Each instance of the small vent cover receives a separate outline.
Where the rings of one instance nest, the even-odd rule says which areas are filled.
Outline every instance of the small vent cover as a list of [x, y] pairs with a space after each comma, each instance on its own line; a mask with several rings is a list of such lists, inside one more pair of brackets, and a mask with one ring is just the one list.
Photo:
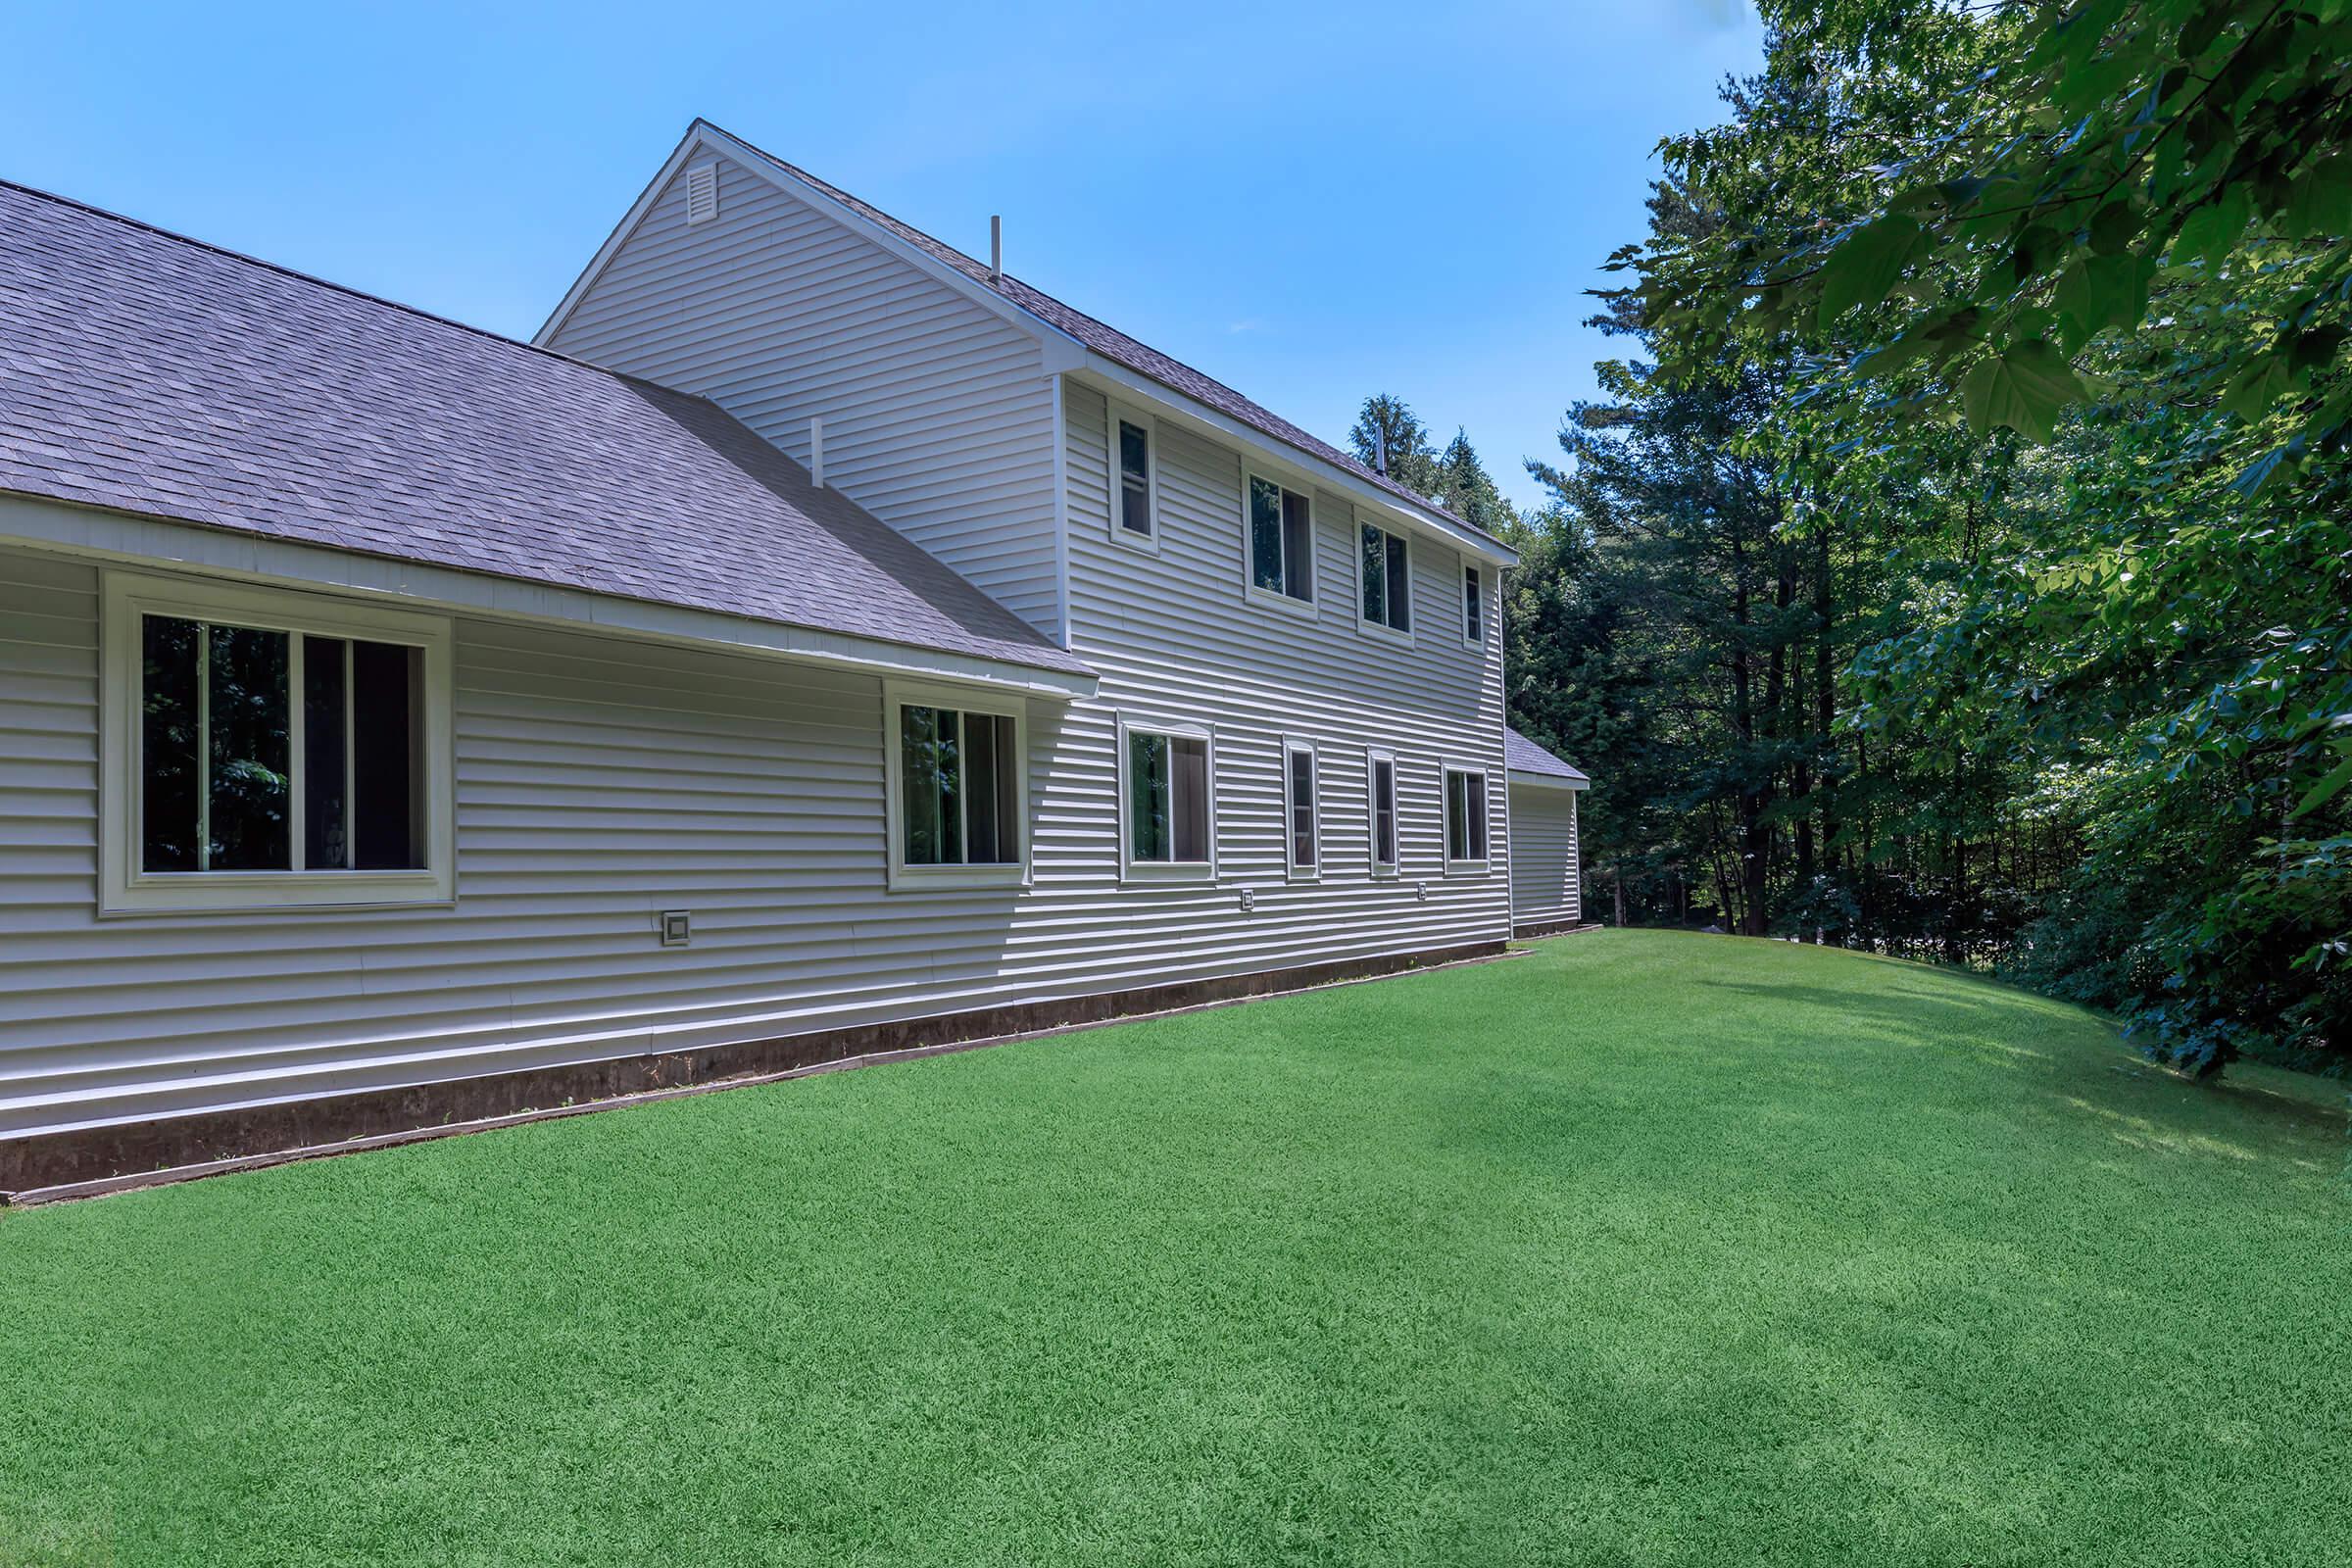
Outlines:
[[705, 165], [689, 170], [687, 176], [687, 220], [690, 224], [699, 224], [717, 216], [717, 184], [715, 165]]

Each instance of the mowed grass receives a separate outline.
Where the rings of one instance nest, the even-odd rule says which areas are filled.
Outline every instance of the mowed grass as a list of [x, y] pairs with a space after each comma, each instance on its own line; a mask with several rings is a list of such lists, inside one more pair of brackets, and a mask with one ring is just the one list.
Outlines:
[[1504, 962], [15, 1214], [0, 1220], [0, 1562], [213, 1563], [2343, 1563], [2352, 1545], [2352, 1212], [2339, 1087], [2245, 1068], [2218, 1092], [2155, 1074], [2082, 1012], [1978, 981], [1835, 952], [1699, 936], [1605, 932], [1557, 940]]

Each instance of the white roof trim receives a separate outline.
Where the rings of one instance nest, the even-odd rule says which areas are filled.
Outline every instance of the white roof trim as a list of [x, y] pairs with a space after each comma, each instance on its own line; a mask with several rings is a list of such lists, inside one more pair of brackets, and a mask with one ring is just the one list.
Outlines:
[[195, 574], [285, 586], [321, 588], [384, 602], [678, 645], [710, 647], [834, 667], [955, 681], [1064, 701], [1095, 694], [1096, 677], [745, 616], [348, 552], [236, 531], [0, 493], [0, 542], [107, 563], [172, 567]]
[[1512, 769], [1507, 772], [1508, 782], [1513, 785], [1523, 785], [1571, 791], [1581, 791], [1590, 787], [1590, 779], [1573, 779], [1556, 775]]
[[1021, 327], [1041, 341], [1048, 374], [1078, 370], [1193, 419], [1254, 456], [1285, 463], [1326, 487], [1399, 519], [1483, 561], [1505, 566], [1517, 563], [1512, 548], [1371, 483], [1327, 460], [1258, 430], [1171, 386], [1131, 369], [1086, 348], [1077, 338], [877, 223], [721, 129], [699, 120], [601, 247], [531, 342], [547, 348], [617, 252], [632, 235], [690, 158], [704, 150], [716, 151], [995, 315]]

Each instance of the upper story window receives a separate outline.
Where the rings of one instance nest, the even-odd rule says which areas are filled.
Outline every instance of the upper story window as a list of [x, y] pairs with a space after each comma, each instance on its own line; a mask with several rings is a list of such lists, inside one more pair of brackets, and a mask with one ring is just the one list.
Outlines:
[[1254, 474], [1246, 475], [1245, 485], [1250, 589], [1309, 605], [1313, 598], [1312, 530], [1311, 505], [1308, 496]]
[[1445, 773], [1446, 851], [1448, 865], [1480, 866], [1488, 859], [1487, 776], [1481, 771], [1448, 767]]
[[102, 904], [107, 912], [446, 901], [455, 894], [449, 780], [448, 622], [435, 617], [345, 605], [321, 596], [118, 574], [107, 577], [105, 827], [101, 839]]
[[1133, 543], [1149, 543], [1156, 540], [1156, 508], [1154, 436], [1151, 423], [1116, 413], [1112, 414], [1113, 443], [1113, 533]]
[[1463, 635], [1466, 643], [1475, 648], [1483, 648], [1485, 636], [1485, 594], [1482, 568], [1474, 564], [1465, 563], [1463, 568]]
[[1130, 873], [1212, 874], [1214, 858], [1212, 740], [1207, 730], [1195, 726], [1121, 722], [1125, 857]]
[[1018, 882], [1024, 867], [1025, 783], [1023, 726], [1019, 703], [979, 697], [954, 688], [926, 688], [891, 683], [886, 690], [889, 719], [886, 741], [889, 780], [890, 882], [894, 888]]
[[1285, 790], [1288, 865], [1293, 873], [1313, 873], [1319, 865], [1319, 823], [1316, 751], [1311, 741], [1294, 740], [1285, 742]]
[[1411, 627], [1409, 552], [1405, 538], [1370, 522], [1361, 524], [1361, 595], [1360, 617], [1363, 622], [1409, 634]]
[[1378, 750], [1369, 752], [1368, 774], [1371, 859], [1375, 874], [1395, 873], [1398, 863], [1398, 839], [1396, 763], [1393, 754]]

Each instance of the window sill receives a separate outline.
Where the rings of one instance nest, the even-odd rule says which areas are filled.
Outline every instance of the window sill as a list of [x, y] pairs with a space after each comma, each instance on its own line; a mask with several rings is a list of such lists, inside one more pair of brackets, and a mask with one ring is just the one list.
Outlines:
[[159, 914], [220, 913], [454, 906], [455, 893], [451, 877], [430, 870], [399, 873], [264, 871], [242, 872], [140, 873], [125, 886], [109, 889], [99, 911], [102, 916]]
[[1214, 881], [1216, 874], [1214, 862], [1128, 861], [1123, 872], [1124, 880], [1138, 882], [1200, 883]]
[[1308, 619], [1319, 619], [1319, 611], [1316, 601], [1311, 598], [1302, 599], [1259, 587], [1253, 583], [1246, 584], [1246, 598], [1251, 602]]
[[1414, 645], [1416, 635], [1408, 629], [1400, 630], [1381, 622], [1366, 619], [1359, 614], [1356, 618], [1356, 625], [1359, 633], [1407, 647]]
[[1161, 552], [1156, 528], [1148, 533], [1140, 533], [1129, 529], [1114, 521], [1108, 529], [1110, 539], [1115, 543], [1137, 552], [1156, 556]]
[[1028, 885], [1028, 866], [1018, 863], [997, 864], [919, 866], [895, 865], [890, 867], [887, 882], [891, 892], [952, 891], [986, 888], [1018, 888]]
[[1445, 862], [1444, 871], [1446, 876], [1462, 875], [1467, 876], [1487, 874], [1491, 868], [1491, 860], [1482, 858], [1466, 860], [1449, 859]]
[[1291, 883], [1315, 883], [1323, 879], [1320, 865], [1289, 866], [1286, 875], [1286, 880]]
[[1396, 863], [1374, 863], [1370, 874], [1377, 881], [1396, 881], [1400, 879], [1400, 865]]

